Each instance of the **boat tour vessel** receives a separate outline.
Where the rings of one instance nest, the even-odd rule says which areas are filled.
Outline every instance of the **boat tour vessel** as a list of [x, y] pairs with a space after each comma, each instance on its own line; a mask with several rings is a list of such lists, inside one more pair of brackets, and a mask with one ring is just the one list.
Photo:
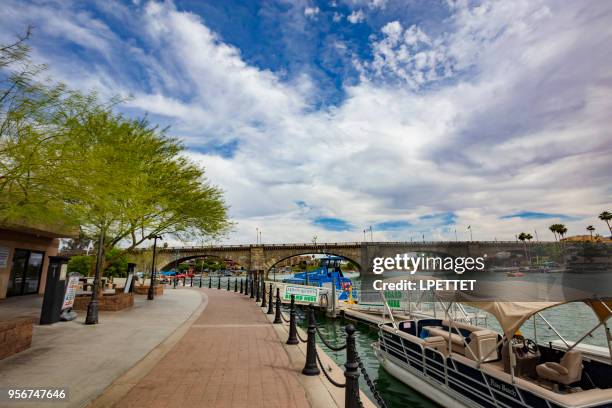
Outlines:
[[[393, 376], [445, 407], [469, 407], [506, 408], [510, 407], [565, 408], [612, 407], [612, 338], [608, 324], [612, 311], [612, 300], [589, 299], [581, 301], [591, 308], [599, 323], [575, 342], [566, 341], [539, 312], [567, 302], [459, 302], [461, 306], [471, 306], [494, 316], [502, 329], [501, 333], [471, 324], [468, 320], [449, 313], [452, 302], [444, 304], [444, 318], [416, 315], [404, 316], [404, 320], [395, 320], [389, 308], [391, 322], [379, 325], [379, 338], [373, 347], [380, 364]], [[538, 315], [560, 339], [541, 344], [520, 334], [519, 328], [529, 319]], [[608, 347], [600, 347], [581, 343], [600, 327], [604, 328]]]
[[341, 268], [341, 264], [343, 258], [335, 256], [328, 256], [320, 259], [319, 265], [316, 269], [309, 271], [297, 273], [292, 277], [283, 280], [284, 283], [297, 284], [309, 286], [324, 287], [332, 289], [335, 285], [336, 295], [338, 300], [353, 303], [357, 303], [357, 291], [353, 288], [353, 284], [351, 280], [343, 275]]

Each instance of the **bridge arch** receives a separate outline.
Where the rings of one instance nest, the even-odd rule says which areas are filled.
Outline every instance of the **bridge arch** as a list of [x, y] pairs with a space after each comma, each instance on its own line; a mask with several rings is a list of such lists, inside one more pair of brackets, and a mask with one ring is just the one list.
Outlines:
[[230, 261], [235, 264], [241, 267], [241, 269], [248, 269], [243, 265], [239, 262], [235, 260], [230, 257], [225, 257], [218, 254], [199, 254], [193, 255], [184, 256], [175, 260], [168, 261], [168, 260], [162, 261], [166, 263], [163, 267], [159, 268], [159, 271], [167, 271], [182, 263], [193, 259], [208, 258], [213, 258], [224, 261]]
[[361, 275], [363, 269], [359, 261], [355, 260], [354, 257], [343, 254], [339, 251], [334, 251], [322, 250], [316, 252], [310, 251], [306, 251], [298, 252], [284, 256], [280, 256], [272, 257], [264, 262], [264, 273], [266, 278], [268, 278], [269, 273], [272, 267], [285, 260], [295, 257], [307, 255], [325, 255], [336, 256], [345, 259], [349, 261], [357, 266]]

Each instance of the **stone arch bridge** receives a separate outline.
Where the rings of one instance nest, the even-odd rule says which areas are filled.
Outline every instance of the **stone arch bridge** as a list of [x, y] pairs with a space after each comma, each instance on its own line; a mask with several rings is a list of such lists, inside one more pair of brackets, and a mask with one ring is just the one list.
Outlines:
[[[307, 254], [325, 254], [341, 256], [353, 262], [358, 265], [362, 274], [367, 275], [372, 274], [372, 263], [374, 257], [393, 257], [397, 254], [412, 252], [423, 252], [436, 254], [440, 256], [461, 257], [470, 257], [493, 256], [501, 252], [519, 253], [523, 254], [525, 250], [525, 244], [518, 242], [477, 241], [471, 242], [451, 242], [365, 242], [298, 244], [225, 245], [221, 246], [177, 247], [158, 248], [156, 264], [159, 270], [166, 270], [181, 262], [191, 259], [203, 257], [215, 257], [226, 260], [231, 260], [251, 272], [267, 274], [271, 267], [281, 261], [291, 257]], [[542, 251], [549, 247], [557, 244], [551, 242], [529, 244], [531, 254]]]

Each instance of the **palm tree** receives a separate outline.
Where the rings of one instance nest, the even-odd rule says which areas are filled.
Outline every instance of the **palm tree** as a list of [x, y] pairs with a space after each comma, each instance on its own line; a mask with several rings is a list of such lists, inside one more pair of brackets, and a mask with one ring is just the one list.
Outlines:
[[586, 230], [590, 232], [590, 238], [592, 242], [593, 240], [593, 231], [595, 231], [595, 228], [591, 225], [590, 225], [586, 227]]
[[561, 224], [553, 224], [549, 226], [549, 230], [554, 234], [556, 242], [557, 241], [558, 241], [560, 236], [562, 235], [560, 231], [560, 230], [565, 227]]
[[612, 234], [612, 227], [610, 223], [610, 222], [612, 219], [612, 213], [611, 213], [607, 211], [602, 211], [604, 212], [600, 213], [598, 218], [606, 223], [610, 231], [611, 236]]
[[562, 239], [563, 239], [568, 230], [566, 226], [563, 224], [559, 224], [558, 233], [560, 234], [561, 238]]
[[528, 233], [521, 232], [518, 236], [518, 239], [522, 242], [523, 242], [525, 250], [525, 256], [529, 261], [531, 263], [529, 254], [528, 253], [527, 245], [526, 241], [530, 241], [533, 237]]

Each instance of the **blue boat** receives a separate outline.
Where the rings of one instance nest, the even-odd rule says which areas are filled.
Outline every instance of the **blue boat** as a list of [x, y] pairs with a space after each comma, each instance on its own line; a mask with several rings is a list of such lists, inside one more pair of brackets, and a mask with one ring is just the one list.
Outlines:
[[307, 272], [296, 273], [292, 278], [284, 279], [284, 283], [296, 284], [312, 286], [332, 288], [332, 285], [335, 281], [336, 293], [340, 301], [357, 301], [357, 291], [353, 289], [353, 285], [351, 280], [343, 275], [341, 268], [341, 264], [343, 258], [335, 256], [329, 256], [320, 259], [320, 263], [318, 268]]

